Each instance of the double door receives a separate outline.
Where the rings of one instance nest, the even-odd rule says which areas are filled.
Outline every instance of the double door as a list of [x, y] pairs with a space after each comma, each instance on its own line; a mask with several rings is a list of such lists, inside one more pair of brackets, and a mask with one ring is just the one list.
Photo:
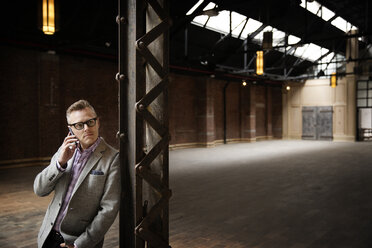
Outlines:
[[332, 106], [317, 106], [315, 107], [303, 107], [302, 110], [303, 127], [302, 134], [302, 139], [313, 140], [333, 140], [333, 113]]

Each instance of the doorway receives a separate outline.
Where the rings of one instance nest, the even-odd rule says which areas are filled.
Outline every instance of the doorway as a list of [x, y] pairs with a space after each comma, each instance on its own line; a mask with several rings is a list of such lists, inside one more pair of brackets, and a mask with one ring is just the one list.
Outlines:
[[303, 127], [302, 130], [302, 139], [307, 140], [333, 140], [333, 111], [332, 106], [311, 106], [307, 107], [303, 107], [302, 110]]

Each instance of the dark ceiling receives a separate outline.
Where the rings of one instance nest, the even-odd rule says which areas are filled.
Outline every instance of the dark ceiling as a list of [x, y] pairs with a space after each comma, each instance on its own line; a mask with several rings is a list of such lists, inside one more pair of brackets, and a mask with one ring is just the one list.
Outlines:
[[[9, 1], [7, 6], [1, 8], [1, 30], [0, 41], [4, 44], [29, 47], [35, 47], [39, 49], [52, 49], [62, 53], [78, 53], [115, 60], [117, 52], [117, 26], [116, 21], [118, 1], [108, 0], [81, 0], [77, 1], [67, 0], [59, 0], [59, 30], [54, 36], [45, 36], [38, 27], [39, 23], [38, 14], [41, 0], [22, 0], [20, 1]], [[192, 68], [201, 71], [232, 73], [244, 75], [254, 75], [254, 62], [243, 73], [244, 65], [244, 58], [248, 63], [255, 56], [255, 52], [261, 46], [248, 40], [248, 44], [245, 50], [243, 40], [224, 35], [190, 24], [191, 17], [184, 15], [198, 0], [187, 1], [170, 0], [170, 13], [173, 23], [170, 32], [170, 60], [171, 68]], [[220, 10], [230, 10], [255, 19], [265, 24], [301, 38], [301, 43], [307, 43], [312, 42], [318, 45], [343, 54], [345, 50], [345, 33], [313, 14], [300, 7], [301, 0], [214, 0]], [[322, 4], [359, 28], [359, 33], [365, 42], [360, 42], [360, 49], [364, 49], [371, 42], [372, 20], [369, 16], [372, 6], [367, 0], [360, 1], [344, 0], [317, 0]], [[303, 75], [314, 63], [301, 59], [273, 50], [265, 52], [265, 66], [268, 77], [282, 80], [285, 74], [290, 77]]]

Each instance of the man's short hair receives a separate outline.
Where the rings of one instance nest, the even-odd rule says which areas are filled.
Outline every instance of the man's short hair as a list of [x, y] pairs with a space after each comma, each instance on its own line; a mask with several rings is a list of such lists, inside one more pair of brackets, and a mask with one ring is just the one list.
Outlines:
[[66, 111], [66, 118], [68, 118], [70, 114], [74, 111], [77, 111], [82, 110], [86, 108], [90, 108], [97, 117], [97, 115], [95, 109], [93, 107], [88, 101], [84, 100], [79, 100], [71, 105]]

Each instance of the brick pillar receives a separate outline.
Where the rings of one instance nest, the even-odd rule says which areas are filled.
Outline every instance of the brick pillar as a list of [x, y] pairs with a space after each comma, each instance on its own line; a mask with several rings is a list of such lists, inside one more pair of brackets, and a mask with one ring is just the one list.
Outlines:
[[214, 100], [213, 96], [214, 84], [211, 79], [208, 78], [205, 82], [201, 84], [198, 90], [198, 108], [197, 112], [198, 122], [198, 138], [200, 144], [207, 146], [213, 146], [215, 139], [215, 133], [214, 110]]
[[240, 137], [242, 141], [250, 141], [250, 133], [251, 135], [250, 128], [250, 86], [245, 86], [247, 87], [241, 87], [240, 94], [240, 128], [241, 126], [240, 133]]
[[254, 85], [250, 85], [249, 90], [249, 97], [248, 101], [249, 111], [247, 116], [247, 120], [248, 126], [246, 130], [245, 131], [247, 138], [252, 141], [256, 141], [256, 86]]
[[271, 87], [266, 87], [266, 128], [267, 132], [266, 136], [271, 139], [273, 137], [273, 133], [272, 116], [272, 91]]
[[[348, 140], [355, 140], [356, 138], [356, 86], [357, 76], [354, 74], [346, 74], [347, 85], [347, 112], [346, 135]], [[346, 48], [346, 59], [350, 58], [354, 59], [358, 59], [358, 37], [347, 39]], [[346, 65], [346, 73], [353, 73], [354, 69], [357, 65], [357, 62], [348, 62]], [[355, 30], [351, 30], [349, 34], [355, 34], [358, 32]]]

